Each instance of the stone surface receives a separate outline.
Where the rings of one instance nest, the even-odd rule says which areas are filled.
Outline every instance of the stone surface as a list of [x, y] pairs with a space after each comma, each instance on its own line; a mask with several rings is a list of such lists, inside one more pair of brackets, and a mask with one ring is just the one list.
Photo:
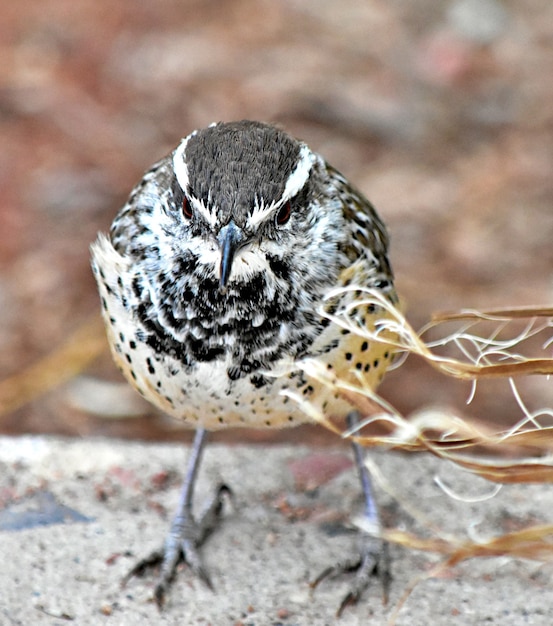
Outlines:
[[[83, 517], [68, 516], [59, 524], [59, 515], [45, 516], [43, 525], [0, 532], [2, 550], [0, 624], [115, 624], [125, 626], [143, 624], [292, 626], [386, 624], [408, 584], [429, 569], [437, 557], [392, 547], [394, 578], [388, 607], [383, 607], [376, 583], [357, 607], [349, 608], [338, 623], [333, 616], [346, 587], [345, 578], [325, 582], [312, 594], [307, 583], [331, 562], [354, 554], [354, 536], [347, 531], [349, 514], [357, 510], [359, 493], [355, 473], [348, 469], [314, 491], [296, 491], [290, 464], [313, 453], [301, 446], [209, 446], [198, 486], [198, 502], [209, 494], [210, 487], [223, 479], [234, 488], [234, 500], [225, 513], [223, 524], [204, 546], [203, 553], [217, 591], [211, 592], [184, 569], [179, 572], [163, 614], [151, 603], [152, 579], [131, 580], [124, 590], [119, 585], [123, 576], [136, 559], [161, 544], [177, 499], [185, 455], [184, 446], [126, 443], [97, 439], [71, 440], [25, 437], [0, 439], [0, 522], [9, 511], [37, 508], [37, 494], [49, 494], [47, 511], [53, 512], [52, 502]], [[473, 502], [494, 491], [491, 485], [424, 456], [374, 452], [369, 454], [399, 497], [399, 505], [378, 487], [384, 523], [433, 536], [440, 534], [483, 539], [530, 523], [548, 522], [547, 515], [553, 508], [553, 494], [547, 486], [504, 487], [496, 497]], [[550, 584], [552, 566], [503, 558], [472, 560], [446, 572], [441, 578], [420, 581], [399, 613], [396, 624], [403, 626], [499, 623], [510, 626], [550, 624], [549, 607], [553, 606], [553, 591]], [[436, 475], [465, 502], [448, 497], [435, 483]], [[404, 512], [403, 503], [418, 511], [416, 522]]]

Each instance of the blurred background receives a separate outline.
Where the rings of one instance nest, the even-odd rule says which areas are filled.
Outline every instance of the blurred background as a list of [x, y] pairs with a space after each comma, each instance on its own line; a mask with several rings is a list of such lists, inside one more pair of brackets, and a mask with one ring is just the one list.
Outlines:
[[[89, 245], [99, 230], [106, 230], [141, 173], [191, 131], [215, 121], [247, 118], [276, 122], [320, 152], [373, 200], [392, 235], [391, 257], [410, 322], [417, 328], [426, 322], [433, 311], [472, 307], [483, 308], [552, 303], [553, 259], [553, 4], [548, 0], [364, 0], [278, 0], [165, 0], [156, 3], [80, 0], [22, 0], [2, 5], [0, 28], [0, 378], [19, 372], [56, 348], [100, 310], [89, 266]], [[96, 381], [122, 382], [107, 353], [81, 377], [0, 419], [0, 433], [43, 432], [165, 439], [188, 437], [177, 424], [143, 405], [122, 386], [115, 389], [112, 414], [134, 414], [134, 419], [116, 419], [91, 405], [110, 388]], [[413, 357], [386, 379], [382, 394], [407, 414], [426, 406], [454, 407], [502, 425], [515, 422], [521, 415], [506, 382], [482, 386], [472, 407], [464, 408], [470, 385], [446, 380]], [[328, 441], [323, 430], [300, 429], [273, 433], [230, 433], [223, 439]], [[532, 396], [540, 407], [553, 399], [548, 385]]]

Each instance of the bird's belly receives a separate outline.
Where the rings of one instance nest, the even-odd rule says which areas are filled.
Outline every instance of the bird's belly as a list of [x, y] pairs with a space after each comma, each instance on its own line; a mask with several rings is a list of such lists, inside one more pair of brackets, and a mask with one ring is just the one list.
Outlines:
[[[282, 428], [312, 421], [312, 417], [300, 405], [307, 400], [315, 410], [330, 418], [342, 418], [352, 409], [352, 405], [345, 401], [336, 389], [304, 374], [301, 369], [301, 363], [283, 360], [275, 363], [270, 371], [258, 371], [234, 380], [228, 376], [230, 363], [226, 357], [196, 364], [192, 367], [184, 367], [178, 360], [167, 354], [159, 355], [148, 344], [140, 343], [131, 351], [121, 346], [118, 334], [111, 332], [108, 326], [108, 335], [116, 363], [129, 382], [149, 401], [161, 410], [195, 428], [200, 427], [215, 430], [231, 426]], [[358, 383], [361, 375], [367, 387], [376, 388], [388, 366], [391, 356], [385, 346], [378, 344], [369, 345], [364, 339], [352, 333], [344, 335], [342, 329], [331, 324], [315, 342], [313, 353], [305, 358], [315, 358], [329, 378], [337, 377], [349, 383]]]
[[156, 361], [147, 346], [142, 349], [138, 348], [132, 356], [132, 362], [114, 350], [114, 357], [121, 371], [139, 393], [161, 410], [195, 428], [200, 427], [215, 430], [231, 426], [258, 427], [262, 428], [294, 426], [309, 420], [308, 416], [299, 408], [297, 403], [282, 393], [289, 389], [300, 393], [305, 381], [299, 379], [299, 375], [263, 376], [257, 375], [231, 380], [228, 376], [228, 365], [223, 359], [197, 364], [192, 368], [185, 369], [173, 358], [166, 356]]

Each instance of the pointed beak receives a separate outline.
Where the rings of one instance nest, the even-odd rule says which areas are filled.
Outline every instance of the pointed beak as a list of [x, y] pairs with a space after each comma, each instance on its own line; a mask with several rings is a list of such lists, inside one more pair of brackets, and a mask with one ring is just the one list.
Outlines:
[[242, 230], [236, 226], [232, 219], [227, 225], [221, 228], [217, 237], [221, 252], [220, 273], [219, 289], [221, 293], [225, 292], [229, 278], [231, 273], [232, 265], [236, 251], [240, 248], [244, 240], [244, 234]]

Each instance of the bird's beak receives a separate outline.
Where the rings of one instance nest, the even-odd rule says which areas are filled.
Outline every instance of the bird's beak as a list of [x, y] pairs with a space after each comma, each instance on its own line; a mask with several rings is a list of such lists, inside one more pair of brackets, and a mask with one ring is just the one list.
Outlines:
[[220, 272], [219, 291], [224, 294], [230, 276], [232, 265], [235, 253], [241, 246], [244, 240], [244, 232], [231, 220], [227, 225], [221, 228], [217, 237], [221, 252]]

